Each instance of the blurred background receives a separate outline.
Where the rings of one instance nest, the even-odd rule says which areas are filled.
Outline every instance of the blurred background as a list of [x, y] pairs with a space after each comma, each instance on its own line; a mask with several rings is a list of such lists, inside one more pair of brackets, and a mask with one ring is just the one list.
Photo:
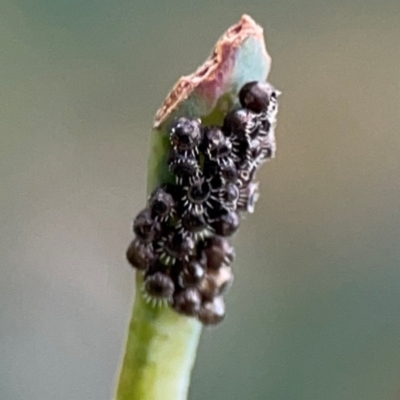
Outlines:
[[304, 400], [400, 400], [400, 67], [400, 4], [398, 0], [281, 0], [217, 1], [94, 0], [0, 0], [0, 398], [6, 400], [110, 400], [131, 307], [134, 274], [123, 257], [131, 236], [131, 220], [144, 203], [149, 131], [155, 111], [177, 78], [192, 71], [207, 57], [218, 36], [246, 12], [265, 28], [268, 49], [274, 60], [269, 80], [283, 92], [277, 132], [278, 156], [260, 172], [261, 194], [256, 214], [247, 218], [235, 240], [237, 251], [235, 284], [228, 296], [228, 316], [220, 327], [203, 332], [189, 399]]

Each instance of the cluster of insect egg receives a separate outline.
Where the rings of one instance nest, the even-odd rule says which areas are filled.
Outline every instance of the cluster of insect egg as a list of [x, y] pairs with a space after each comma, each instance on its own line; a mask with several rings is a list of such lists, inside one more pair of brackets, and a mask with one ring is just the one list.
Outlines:
[[205, 325], [216, 324], [224, 318], [225, 310], [223, 295], [232, 283], [233, 277], [231, 265], [234, 259], [234, 250], [228, 239], [239, 227], [241, 213], [253, 211], [258, 195], [258, 183], [254, 180], [256, 171], [263, 162], [273, 157], [275, 152], [274, 128], [276, 121], [278, 92], [268, 83], [250, 82], [243, 86], [239, 93], [240, 108], [235, 108], [226, 115], [222, 126], [202, 126], [200, 121], [183, 117], [176, 120], [170, 131], [171, 148], [167, 164], [175, 179], [175, 183], [159, 186], [150, 196], [147, 207], [137, 215], [134, 221], [134, 232], [136, 236], [128, 248], [127, 257], [131, 265], [144, 273], [143, 296], [155, 305], [168, 304], [179, 313], [197, 318]]

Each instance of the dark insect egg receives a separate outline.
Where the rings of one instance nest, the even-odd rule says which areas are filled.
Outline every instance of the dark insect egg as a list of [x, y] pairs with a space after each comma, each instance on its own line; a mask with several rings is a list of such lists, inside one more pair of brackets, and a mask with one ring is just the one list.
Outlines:
[[248, 145], [246, 151], [246, 156], [245, 160], [241, 163], [243, 167], [242, 170], [255, 168], [261, 164], [268, 159], [273, 158], [275, 154], [275, 141], [273, 135], [268, 136], [260, 136], [249, 140]]
[[261, 113], [259, 117], [260, 125], [257, 131], [257, 136], [260, 137], [267, 137], [271, 131], [272, 124], [271, 123], [270, 119], [271, 119], [267, 113]]
[[220, 173], [220, 165], [215, 161], [208, 158], [207, 157], [204, 161], [203, 168], [203, 174], [205, 179], [209, 181], [210, 180], [211, 180]]
[[255, 175], [256, 171], [256, 164], [248, 160], [241, 164], [239, 169], [238, 170], [238, 186], [241, 186], [246, 185], [251, 182]]
[[220, 236], [226, 237], [230, 236], [235, 233], [238, 228], [240, 224], [240, 219], [239, 215], [236, 211], [230, 210], [226, 210], [221, 216], [210, 223], [210, 225], [214, 230], [215, 233]]
[[230, 137], [233, 142], [246, 140], [248, 136], [253, 134], [257, 129], [259, 124], [258, 120], [254, 114], [250, 111], [243, 108], [237, 108], [239, 109], [234, 109], [228, 112], [224, 119], [223, 124], [223, 131], [226, 136]]
[[240, 165], [246, 161], [247, 157], [247, 153], [249, 145], [249, 142], [250, 138], [245, 138], [247, 139], [233, 142], [233, 145], [232, 158], [236, 165]]
[[256, 138], [249, 140], [248, 147], [246, 153], [246, 159], [251, 162], [253, 162], [256, 164], [263, 158], [264, 150], [263, 151], [262, 141], [258, 138], [256, 136]]
[[219, 174], [221, 178], [224, 182], [229, 182], [234, 183], [237, 181], [238, 177], [238, 172], [235, 164], [233, 160], [232, 159], [228, 159], [228, 161], [224, 164], [220, 166]]
[[229, 209], [235, 209], [239, 196], [239, 189], [234, 183], [228, 182], [221, 189], [219, 193], [219, 198], [224, 207], [228, 208]]
[[149, 200], [149, 205], [151, 212], [152, 218], [162, 220], [170, 216], [173, 210], [175, 202], [172, 195], [165, 191], [163, 188], [159, 187], [152, 194]]
[[188, 151], [193, 149], [200, 144], [202, 136], [201, 125], [200, 120], [194, 120], [183, 117], [180, 117], [176, 122], [171, 129], [170, 135], [170, 139], [173, 146], [179, 151]]
[[148, 267], [154, 258], [154, 252], [151, 244], [143, 244], [140, 240], [136, 238], [131, 243], [126, 252], [126, 257], [130, 264], [138, 270], [145, 271]]
[[223, 125], [223, 130], [225, 135], [229, 137], [233, 135], [237, 136], [243, 139], [245, 139], [247, 131], [247, 127], [249, 119], [249, 114], [247, 110], [240, 108], [234, 109], [228, 112], [224, 118]]
[[228, 158], [232, 151], [232, 145], [231, 141], [227, 138], [219, 127], [209, 127], [205, 128], [204, 137], [202, 145], [203, 150], [211, 160], [217, 161], [218, 163], [226, 161], [225, 160], [227, 156]]
[[222, 296], [218, 296], [220, 297], [216, 297], [211, 301], [207, 301], [202, 304], [198, 313], [198, 319], [205, 325], [215, 325], [219, 323], [224, 319], [225, 315], [225, 305]]
[[198, 289], [203, 298], [207, 300], [211, 300], [215, 297], [219, 296], [224, 293], [229, 289], [232, 284], [233, 280], [233, 275], [232, 270], [230, 266], [223, 265], [219, 269], [208, 271], [203, 280], [199, 283]]
[[220, 172], [219, 174], [214, 176], [209, 182], [211, 189], [212, 194], [216, 193], [217, 192], [222, 188], [225, 183], [225, 182], [221, 176]]
[[264, 82], [253, 81], [247, 83], [243, 86], [239, 92], [239, 100], [242, 106], [256, 113], [267, 111], [269, 105], [272, 97], [276, 95], [275, 89], [268, 83]]
[[145, 277], [153, 275], [156, 273], [160, 272], [164, 274], [168, 275], [169, 269], [170, 267], [162, 263], [160, 259], [155, 257], [151, 263], [149, 265], [145, 272]]
[[146, 276], [144, 282], [144, 290], [151, 298], [168, 301], [168, 302], [172, 301], [173, 296], [175, 288], [174, 284], [172, 280], [168, 275], [161, 272], [156, 272], [156, 273]]
[[154, 244], [153, 246], [158, 243], [164, 238], [168, 237], [172, 235], [176, 232], [176, 218], [174, 213], [174, 216], [164, 220], [160, 222], [160, 229], [156, 236], [155, 237], [153, 242]]
[[199, 175], [200, 169], [199, 165], [195, 157], [179, 153], [179, 152], [173, 149], [170, 153], [168, 161], [169, 168], [172, 173], [177, 177], [179, 181], [193, 179]]
[[175, 203], [181, 199], [182, 195], [182, 186], [175, 183], [166, 183], [161, 185], [156, 189], [152, 192], [155, 193], [157, 190], [161, 189], [168, 194], [172, 196], [173, 200]]
[[155, 237], [159, 229], [159, 224], [151, 218], [151, 213], [149, 209], [144, 209], [138, 214], [134, 220], [133, 227], [134, 232], [143, 242], [148, 243], [152, 241]]
[[163, 237], [156, 245], [156, 251], [159, 255], [161, 261], [167, 265], [172, 265], [177, 259], [180, 260], [186, 259], [192, 254], [195, 247], [195, 243], [193, 239], [189, 236], [181, 234], [177, 232], [173, 232], [168, 235]]
[[246, 185], [239, 188], [239, 198], [237, 204], [237, 210], [246, 212], [253, 213], [255, 208], [255, 205], [259, 197], [259, 182], [251, 182]]
[[234, 278], [233, 274], [232, 269], [230, 266], [224, 265], [222, 267], [217, 270], [214, 270], [209, 272], [209, 276], [215, 281], [218, 288], [219, 295], [220, 294], [222, 294], [226, 293], [231, 286], [233, 282]]
[[223, 144], [224, 134], [220, 128], [221, 127], [215, 126], [206, 126], [203, 130], [203, 138], [200, 147], [201, 151], [205, 153], [209, 150], [219, 146], [218, 145], [222, 142]]
[[195, 214], [189, 212], [184, 214], [178, 224], [177, 228], [181, 234], [185, 235], [186, 234], [191, 234], [195, 236], [195, 238], [200, 237], [200, 238], [208, 231], [208, 227], [207, 222], [203, 213], [199, 214]]
[[179, 313], [189, 316], [196, 316], [200, 310], [201, 302], [201, 297], [197, 289], [193, 288], [189, 288], [178, 292], [174, 294], [173, 304], [173, 308]]
[[209, 183], [205, 181], [199, 181], [195, 182], [189, 187], [188, 192], [188, 199], [194, 203], [202, 203], [206, 201], [210, 195], [211, 192]]
[[275, 156], [275, 151], [276, 147], [274, 138], [268, 137], [261, 137], [260, 140], [261, 154], [258, 160], [259, 162], [261, 161], [262, 162]]
[[182, 199], [185, 210], [189, 213], [198, 214], [202, 214], [212, 193], [211, 187], [209, 182], [204, 179], [195, 180], [191, 185], [186, 187], [186, 192]]
[[215, 200], [214, 198], [209, 201], [209, 204], [205, 209], [206, 218], [208, 222], [210, 228], [213, 229], [210, 224], [214, 221], [220, 218], [220, 216], [224, 214], [226, 212], [226, 208], [224, 206], [217, 197]]
[[197, 246], [196, 251], [194, 257], [205, 269], [208, 268], [207, 265], [207, 259], [206, 255], [203, 250], [202, 252], [201, 250], [204, 246], [204, 241], [214, 237], [216, 236], [212, 236], [206, 239], [203, 239], [197, 242]]
[[219, 294], [219, 289], [217, 281], [209, 274], [207, 273], [203, 279], [201, 281], [198, 286], [198, 289], [202, 299], [207, 300], [211, 300]]
[[230, 265], [233, 261], [235, 257], [235, 253], [234, 248], [227, 239], [219, 236], [215, 236], [207, 239], [205, 241], [198, 244], [198, 253], [205, 255], [207, 269], [212, 270], [216, 270], [220, 268], [224, 265]]
[[231, 182], [235, 183], [238, 177], [237, 167], [236, 167], [235, 163], [231, 157], [227, 157], [225, 162], [220, 164], [217, 162], [212, 160], [206, 159], [204, 163], [203, 170], [204, 176], [207, 181], [211, 182], [211, 187], [216, 187], [213, 182], [220, 182], [220, 185], [225, 182]]
[[193, 257], [187, 262], [182, 263], [181, 270], [179, 274], [178, 281], [181, 287], [185, 288], [199, 284], [205, 275], [205, 269], [201, 262]]

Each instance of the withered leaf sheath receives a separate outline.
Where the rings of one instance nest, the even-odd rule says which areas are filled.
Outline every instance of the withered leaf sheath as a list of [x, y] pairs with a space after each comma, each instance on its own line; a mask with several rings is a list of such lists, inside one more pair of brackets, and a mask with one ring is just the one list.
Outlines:
[[170, 146], [167, 166], [175, 178], [174, 183], [164, 184], [154, 190], [148, 201], [148, 206], [134, 218], [133, 229], [136, 236], [127, 250], [127, 259], [133, 267], [144, 274], [143, 296], [155, 306], [169, 305], [177, 312], [186, 316], [198, 318], [204, 325], [214, 325], [222, 321], [225, 315], [224, 295], [233, 282], [232, 263], [235, 257], [235, 250], [228, 240], [239, 228], [242, 213], [253, 212], [259, 194], [258, 183], [255, 179], [256, 172], [265, 161], [274, 157], [276, 149], [274, 131], [278, 106], [277, 98], [279, 94], [269, 83], [249, 82], [243, 86], [238, 95], [240, 105], [227, 113], [221, 126], [203, 126], [200, 120], [182, 116], [171, 125], [169, 136]]

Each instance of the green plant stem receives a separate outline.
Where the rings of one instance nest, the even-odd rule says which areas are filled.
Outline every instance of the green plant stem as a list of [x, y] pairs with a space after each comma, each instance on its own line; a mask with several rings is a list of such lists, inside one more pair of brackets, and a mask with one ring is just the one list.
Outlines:
[[[166, 162], [169, 149], [168, 131], [171, 121], [176, 117], [182, 115], [202, 119], [203, 124], [221, 124], [224, 115], [237, 100], [237, 92], [244, 83], [254, 80], [266, 80], [270, 66], [270, 57], [266, 51], [262, 30], [249, 16], [243, 16], [238, 24], [231, 27], [218, 41], [211, 56], [194, 74], [180, 79], [173, 89], [156, 115], [154, 126], [151, 136], [151, 147], [148, 168], [148, 193], [160, 184], [171, 181]], [[136, 295], [127, 337], [125, 350], [116, 389], [115, 400], [182, 400], [186, 399], [192, 369], [201, 332], [201, 325], [196, 319], [185, 317], [176, 313], [169, 307], [153, 307], [144, 300], [141, 292], [143, 277], [137, 273], [136, 282]]]
[[[137, 291], [128, 333], [128, 339], [120, 376], [116, 399], [120, 400], [165, 399], [172, 399], [181, 400], [186, 399], [190, 375], [195, 359], [196, 351], [201, 331], [201, 325], [197, 320], [184, 317], [165, 307], [154, 307], [145, 302], [140, 292]], [[137, 287], [141, 287], [142, 277], [137, 275]]]

